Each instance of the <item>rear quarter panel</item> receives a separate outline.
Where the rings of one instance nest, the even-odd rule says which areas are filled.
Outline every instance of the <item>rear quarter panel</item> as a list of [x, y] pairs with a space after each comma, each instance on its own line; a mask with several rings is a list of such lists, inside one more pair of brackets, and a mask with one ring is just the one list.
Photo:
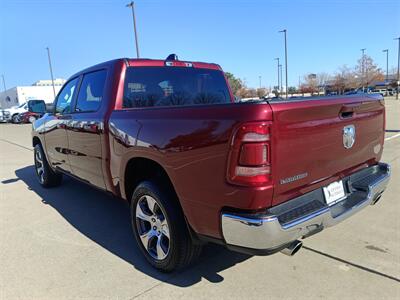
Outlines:
[[230, 147], [230, 139], [233, 131], [237, 125], [244, 121], [271, 120], [272, 116], [269, 104], [224, 104], [209, 106], [152, 108], [123, 110], [116, 110], [111, 115], [109, 124], [111, 157], [111, 171], [114, 184], [120, 186], [122, 197], [127, 198], [124, 191], [129, 182], [124, 182], [125, 166], [130, 159], [136, 157], [148, 158], [157, 162], [163, 167], [173, 183], [186, 217], [194, 230], [199, 233], [220, 238], [219, 222], [220, 212], [223, 207], [233, 207], [240, 209], [254, 210], [264, 208], [269, 205], [272, 198], [272, 187], [268, 186], [260, 188], [246, 188], [229, 185], [226, 181], [227, 160]]

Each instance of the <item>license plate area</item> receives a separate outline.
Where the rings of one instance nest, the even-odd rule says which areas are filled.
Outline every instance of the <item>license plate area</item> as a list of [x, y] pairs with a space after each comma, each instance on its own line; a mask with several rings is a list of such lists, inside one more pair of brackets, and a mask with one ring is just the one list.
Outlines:
[[331, 183], [327, 186], [323, 188], [324, 195], [326, 203], [330, 206], [345, 199], [346, 198], [346, 194], [344, 189], [343, 182], [342, 180]]

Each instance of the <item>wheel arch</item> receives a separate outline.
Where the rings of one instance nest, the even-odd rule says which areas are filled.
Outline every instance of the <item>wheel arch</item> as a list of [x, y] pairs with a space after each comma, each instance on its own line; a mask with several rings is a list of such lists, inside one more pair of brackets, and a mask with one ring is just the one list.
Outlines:
[[34, 147], [39, 144], [43, 147], [42, 143], [39, 137], [35, 136], [33, 136], [32, 141], [32, 146]]
[[178, 198], [173, 184], [170, 177], [164, 167], [156, 161], [149, 158], [141, 157], [133, 157], [127, 161], [124, 172], [123, 181], [123, 190], [126, 199], [130, 202], [134, 190], [140, 182], [147, 180], [154, 181], [161, 184], [171, 192]]
[[150, 158], [140, 157], [136, 157], [129, 159], [126, 165], [121, 190], [129, 204], [131, 204], [132, 196], [135, 189], [141, 182], [146, 180], [155, 182], [156, 184], [160, 184], [162, 188], [171, 194], [173, 199], [175, 200], [180, 209], [183, 214], [184, 218], [189, 234], [194, 242], [201, 243], [196, 233], [193, 229], [190, 219], [185, 212], [184, 205], [182, 204], [171, 178], [168, 173], [162, 165], [156, 161]]

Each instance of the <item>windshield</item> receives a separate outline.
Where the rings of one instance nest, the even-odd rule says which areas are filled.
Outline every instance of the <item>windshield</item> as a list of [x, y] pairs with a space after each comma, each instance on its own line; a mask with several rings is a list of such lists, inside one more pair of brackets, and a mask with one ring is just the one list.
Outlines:
[[189, 105], [212, 104], [231, 103], [231, 98], [223, 72], [218, 70], [205, 69], [186, 67], [131, 67], [126, 70], [123, 104], [123, 108], [140, 107], [163, 106], [176, 106]]

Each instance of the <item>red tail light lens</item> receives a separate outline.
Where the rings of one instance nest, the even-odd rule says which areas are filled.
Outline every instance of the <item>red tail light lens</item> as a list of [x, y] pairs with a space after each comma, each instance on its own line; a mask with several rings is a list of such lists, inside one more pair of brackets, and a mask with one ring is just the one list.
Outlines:
[[232, 139], [231, 149], [229, 157], [228, 168], [228, 181], [233, 184], [248, 186], [262, 186], [269, 182], [271, 177], [270, 152], [270, 123], [264, 122], [258, 122], [256, 123], [246, 123], [241, 125], [236, 131]]

